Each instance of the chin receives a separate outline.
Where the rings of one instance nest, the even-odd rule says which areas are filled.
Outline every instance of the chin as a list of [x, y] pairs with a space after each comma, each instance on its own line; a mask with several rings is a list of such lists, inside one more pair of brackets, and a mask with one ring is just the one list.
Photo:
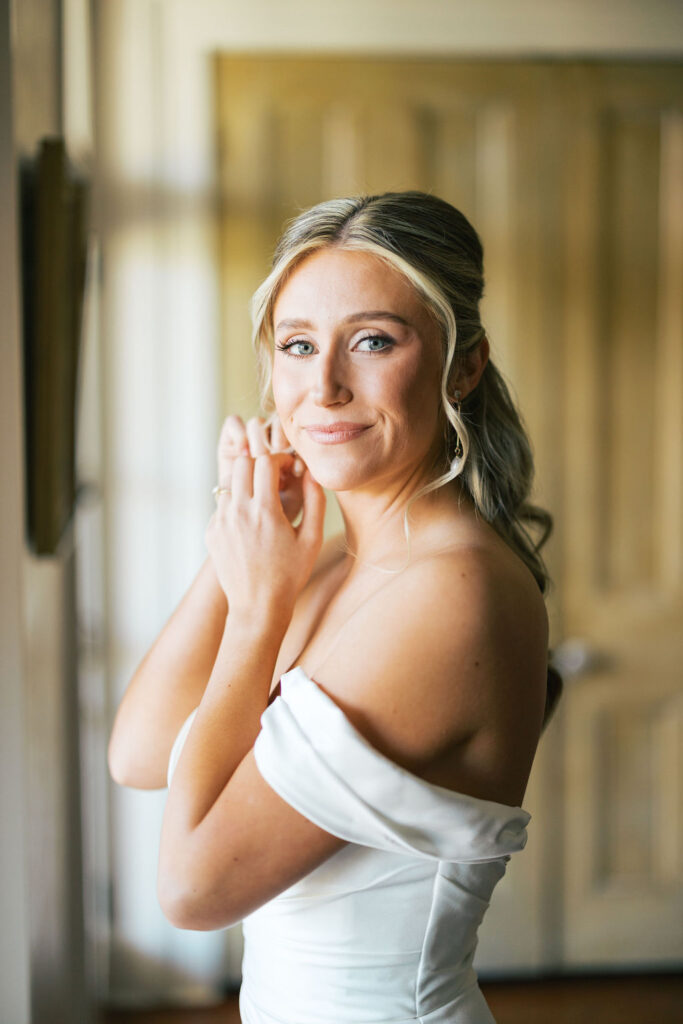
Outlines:
[[307, 466], [313, 477], [323, 488], [332, 491], [347, 491], [355, 489], [369, 482], [373, 475], [371, 468], [367, 463], [359, 460], [325, 459], [317, 457], [307, 461]]
[[310, 467], [309, 468], [314, 478], [325, 490], [336, 492], [350, 491], [358, 488], [368, 481], [368, 475], [365, 473], [353, 472], [346, 472], [329, 468], [320, 467], [319, 471]]

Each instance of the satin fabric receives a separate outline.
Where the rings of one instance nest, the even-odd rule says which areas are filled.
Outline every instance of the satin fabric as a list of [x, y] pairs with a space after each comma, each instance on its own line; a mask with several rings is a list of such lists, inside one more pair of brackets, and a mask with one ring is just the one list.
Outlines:
[[[349, 843], [311, 873], [245, 918], [240, 1010], [243, 1024], [490, 1024], [494, 1021], [478, 985], [473, 963], [479, 925], [511, 855], [525, 847], [530, 816], [526, 810], [461, 794], [420, 779], [379, 752], [356, 730], [338, 705], [298, 666], [281, 677], [281, 693], [264, 713], [253, 751], [260, 774], [283, 799], [314, 823]], [[169, 784], [195, 712], [182, 726], [170, 755]]]

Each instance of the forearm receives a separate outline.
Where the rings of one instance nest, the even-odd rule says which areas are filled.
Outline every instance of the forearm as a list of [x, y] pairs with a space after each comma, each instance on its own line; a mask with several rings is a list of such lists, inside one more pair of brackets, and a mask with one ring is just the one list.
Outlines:
[[115, 778], [124, 784], [152, 788], [165, 785], [165, 768], [172, 743], [183, 720], [200, 702], [214, 665], [225, 626], [228, 605], [209, 558], [207, 558], [189, 589], [135, 672], [118, 709], [109, 743], [109, 765]]
[[166, 804], [162, 826], [159, 866], [159, 886], [167, 892], [179, 892], [191, 887], [192, 843], [204, 819], [221, 795], [241, 761], [252, 748], [260, 728], [260, 719], [266, 707], [276, 659], [289, 621], [276, 615], [248, 616], [240, 614], [228, 618], [212, 674], [176, 767]]

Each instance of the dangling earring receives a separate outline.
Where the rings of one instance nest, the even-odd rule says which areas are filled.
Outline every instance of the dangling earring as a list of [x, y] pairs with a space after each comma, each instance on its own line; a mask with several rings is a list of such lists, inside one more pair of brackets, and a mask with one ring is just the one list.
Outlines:
[[[456, 444], [453, 456], [451, 462], [451, 470], [457, 473], [460, 471], [462, 465], [463, 447], [459, 434], [456, 434]], [[456, 414], [460, 417], [461, 409], [461, 392], [458, 390], [454, 392], [453, 401]]]

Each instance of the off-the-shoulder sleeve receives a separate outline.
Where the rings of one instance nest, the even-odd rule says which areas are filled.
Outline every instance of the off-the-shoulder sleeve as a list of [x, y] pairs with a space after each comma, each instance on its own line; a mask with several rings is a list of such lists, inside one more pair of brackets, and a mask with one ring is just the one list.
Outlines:
[[531, 816], [523, 809], [469, 796], [426, 782], [383, 755], [362, 736], [339, 707], [301, 668], [295, 668], [281, 678], [281, 695], [264, 711], [254, 749], [255, 761], [262, 776], [284, 800], [318, 826], [346, 841], [381, 849], [441, 860], [476, 862], [492, 860], [524, 848], [527, 838], [526, 828]]
[[172, 777], [176, 767], [196, 713], [199, 710], [197, 706], [188, 716], [181, 727], [174, 741], [169, 757], [169, 761], [167, 775], [167, 785], [170, 786]]

